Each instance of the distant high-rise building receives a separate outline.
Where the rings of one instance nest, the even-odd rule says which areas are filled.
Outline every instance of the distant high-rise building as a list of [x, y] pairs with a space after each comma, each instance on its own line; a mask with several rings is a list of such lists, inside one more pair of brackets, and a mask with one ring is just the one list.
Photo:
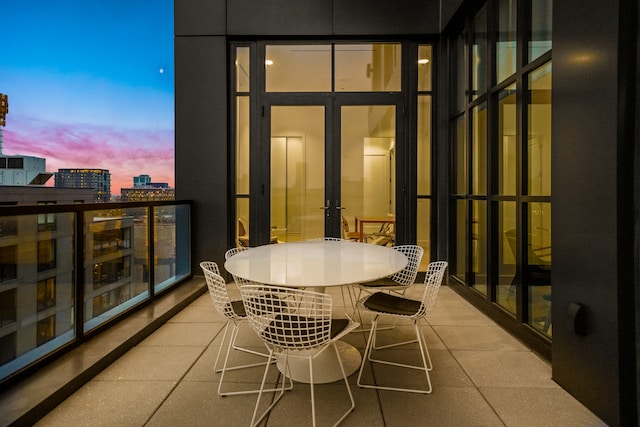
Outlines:
[[88, 188], [96, 190], [96, 202], [109, 202], [111, 198], [110, 183], [110, 174], [109, 170], [101, 169], [59, 169], [55, 176], [55, 187], [62, 188]]
[[142, 175], [133, 177], [133, 187], [143, 187], [147, 185], [151, 182], [151, 177], [148, 175], [144, 174]]
[[169, 187], [168, 183], [157, 183], [151, 182], [151, 177], [148, 175], [133, 176], [133, 188], [121, 188], [121, 201], [148, 201], [171, 200], [175, 200], [175, 189]]

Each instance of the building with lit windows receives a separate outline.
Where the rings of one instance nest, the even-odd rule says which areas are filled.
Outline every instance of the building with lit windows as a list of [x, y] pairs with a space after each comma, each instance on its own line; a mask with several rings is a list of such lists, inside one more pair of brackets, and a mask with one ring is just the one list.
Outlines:
[[101, 169], [59, 169], [55, 176], [55, 187], [62, 188], [88, 188], [96, 190], [96, 202], [109, 202], [111, 199], [111, 179], [109, 170]]
[[121, 201], [150, 201], [173, 200], [175, 199], [175, 188], [170, 188], [168, 183], [152, 182], [149, 175], [133, 176], [133, 187], [127, 188], [121, 188]]

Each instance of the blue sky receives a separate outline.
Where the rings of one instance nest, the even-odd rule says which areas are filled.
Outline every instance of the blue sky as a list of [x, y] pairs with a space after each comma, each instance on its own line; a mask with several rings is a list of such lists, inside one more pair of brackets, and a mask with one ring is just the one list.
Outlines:
[[3, 153], [33, 155], [47, 158], [47, 169], [51, 171], [67, 167], [93, 167], [110, 169], [112, 176], [112, 193], [119, 193], [120, 186], [131, 186], [133, 175], [149, 174], [155, 182], [173, 182], [174, 106], [173, 27], [173, 0], [57, 0], [0, 0], [3, 40], [0, 56], [0, 93], [8, 94], [10, 108], [3, 134]]

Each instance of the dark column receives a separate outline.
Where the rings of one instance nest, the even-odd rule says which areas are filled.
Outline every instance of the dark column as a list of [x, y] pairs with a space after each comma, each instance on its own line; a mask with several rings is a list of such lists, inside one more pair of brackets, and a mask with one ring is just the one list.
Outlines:
[[224, 252], [228, 249], [229, 235], [228, 201], [227, 134], [227, 102], [226, 39], [222, 36], [214, 37], [193, 36], [189, 37], [175, 37], [176, 88], [176, 199], [194, 199], [192, 231], [192, 272], [200, 275], [199, 261], [212, 259], [222, 265]]
[[[637, 425], [636, 399], [635, 300], [634, 256], [633, 131], [629, 132], [628, 119], [633, 123], [633, 95], [636, 81], [629, 82], [629, 72], [635, 69], [635, 22], [636, 1], [613, 1], [606, 4], [596, 0], [554, 2], [553, 19], [553, 149], [552, 153], [553, 241], [553, 378], [609, 425]], [[584, 331], [571, 315], [571, 303], [578, 304], [584, 316]]]

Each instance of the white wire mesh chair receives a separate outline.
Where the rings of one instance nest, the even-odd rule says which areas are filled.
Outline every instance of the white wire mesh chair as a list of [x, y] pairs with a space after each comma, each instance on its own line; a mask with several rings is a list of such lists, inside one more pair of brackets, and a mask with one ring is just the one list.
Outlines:
[[[224, 278], [220, 276], [218, 267], [216, 263], [211, 261], [202, 261], [200, 265], [204, 273], [208, 289], [215, 309], [226, 318], [222, 340], [214, 364], [214, 368], [217, 373], [221, 373], [218, 389], [218, 394], [222, 396], [244, 394], [257, 393], [261, 390], [225, 391], [222, 390], [225, 374], [229, 371], [260, 366], [270, 363], [270, 358], [265, 362], [261, 362], [230, 367], [228, 363], [231, 349], [253, 354], [264, 357], [268, 357], [268, 354], [237, 346], [235, 343], [241, 323], [247, 319], [242, 300], [232, 301], [229, 296]], [[229, 328], [231, 324], [233, 325], [222, 367], [218, 367], [218, 363], [224, 346]]]
[[[203, 272], [209, 271], [214, 273], [218, 275], [220, 275], [220, 271], [218, 266], [216, 262], [210, 261], [201, 261], [200, 266], [203, 270]], [[205, 280], [206, 278], [206, 273], [205, 275]]]
[[[290, 376], [289, 357], [302, 357], [308, 359], [311, 395], [312, 419], [313, 425], [316, 426], [316, 418], [313, 371], [313, 360], [329, 347], [333, 348], [337, 356], [351, 403], [349, 408], [336, 423], [340, 423], [353, 409], [355, 405], [339, 352], [335, 342], [359, 326], [349, 318], [343, 319], [332, 319], [332, 300], [330, 295], [301, 289], [262, 285], [247, 285], [240, 289], [250, 324], [261, 337], [267, 346], [271, 358], [278, 356], [284, 358], [284, 367], [282, 371]], [[273, 399], [269, 407], [257, 418], [262, 392], [258, 396], [251, 423], [252, 427], [257, 425], [271, 410], [284, 394], [284, 374], [280, 391]], [[265, 388], [265, 382], [269, 369], [268, 364], [265, 368], [261, 389]], [[295, 350], [313, 350], [302, 353], [290, 354]]]
[[415, 245], [398, 245], [391, 248], [402, 253], [408, 258], [408, 262], [407, 266], [397, 273], [387, 277], [358, 285], [359, 294], [358, 299], [362, 296], [362, 292], [371, 293], [379, 291], [390, 291], [402, 294], [410, 286], [414, 283], [417, 275], [419, 266], [425, 250], [421, 246]]
[[239, 252], [245, 251], [250, 248], [243, 246], [239, 246], [230, 249], [225, 252], [225, 260], [229, 259], [232, 256], [238, 253]]
[[[249, 247], [242, 246], [238, 246], [230, 249], [226, 251], [225, 256], [225, 260], [227, 260], [233, 256], [241, 252], [245, 251], [249, 249]], [[257, 283], [232, 274], [234, 281], [238, 287], [249, 285], [253, 285], [257, 284]]]
[[[432, 363], [424, 335], [419, 328], [418, 322], [430, 314], [435, 304], [437, 297], [448, 264], [445, 260], [430, 263], [425, 279], [424, 286], [420, 300], [415, 300], [384, 292], [377, 292], [362, 299], [358, 303], [360, 310], [373, 314], [371, 329], [365, 349], [357, 381], [358, 387], [427, 394], [433, 392], [429, 373], [433, 368]], [[362, 374], [367, 361], [371, 364], [376, 363], [423, 371], [426, 379], [426, 388], [401, 388], [368, 383], [363, 383]], [[412, 321], [416, 337], [414, 340], [404, 341], [377, 347], [375, 345], [378, 322], [380, 316], [387, 316], [397, 319], [408, 319]], [[417, 341], [423, 365], [415, 365], [400, 363], [373, 357], [372, 352], [400, 346], [416, 342]]]
[[[380, 291], [388, 291], [403, 295], [407, 288], [414, 284], [418, 271], [419, 266], [425, 250], [421, 246], [415, 245], [399, 245], [391, 248], [402, 253], [407, 257], [408, 261], [407, 266], [397, 273], [387, 277], [370, 282], [362, 283], [357, 286], [358, 293], [355, 299], [357, 301], [361, 299], [364, 293], [369, 294]], [[354, 304], [354, 312], [361, 324], [365, 324], [359, 311], [357, 304]]]

